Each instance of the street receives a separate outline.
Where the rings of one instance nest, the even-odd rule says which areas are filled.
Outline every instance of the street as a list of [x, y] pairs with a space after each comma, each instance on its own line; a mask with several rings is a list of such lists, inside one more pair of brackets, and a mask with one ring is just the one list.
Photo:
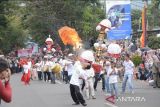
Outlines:
[[[74, 107], [76, 106], [71, 104], [73, 104], [73, 102], [70, 96], [69, 85], [64, 83], [59, 82], [56, 84], [52, 84], [40, 81], [35, 80], [30, 82], [32, 83], [28, 86], [23, 85], [20, 81], [21, 75], [23, 74], [14, 74], [13, 76], [12, 74], [11, 82], [13, 91], [13, 95], [12, 102], [8, 104], [2, 101], [2, 107]], [[135, 93], [133, 94], [127, 92], [124, 94], [119, 93], [120, 97], [119, 97], [114, 105], [109, 103], [110, 102], [105, 101], [105, 94], [101, 89], [101, 83], [98, 84], [98, 88], [96, 92], [96, 99], [92, 100], [93, 99], [87, 100], [86, 99], [87, 105], [89, 107], [152, 107], [159, 107], [160, 101], [160, 89], [158, 88], [154, 89], [145, 82], [139, 81], [140, 80], [136, 80], [134, 81]], [[119, 92], [121, 91], [121, 83], [119, 83]], [[82, 107], [82, 105], [78, 105], [77, 107]]]

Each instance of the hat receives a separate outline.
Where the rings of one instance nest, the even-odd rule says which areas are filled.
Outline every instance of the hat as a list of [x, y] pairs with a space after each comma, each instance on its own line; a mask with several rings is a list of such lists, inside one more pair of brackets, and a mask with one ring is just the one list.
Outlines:
[[85, 52], [84, 50], [80, 56], [81, 58], [87, 61], [92, 62], [95, 60], [93, 52], [89, 50], [86, 50]]
[[75, 55], [71, 53], [67, 55], [70, 56], [68, 57]]

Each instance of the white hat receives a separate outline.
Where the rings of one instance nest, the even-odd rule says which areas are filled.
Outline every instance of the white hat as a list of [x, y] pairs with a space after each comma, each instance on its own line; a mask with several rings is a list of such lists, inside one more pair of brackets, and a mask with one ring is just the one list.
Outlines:
[[88, 61], [94, 62], [93, 61], [95, 60], [93, 52], [89, 50], [86, 50], [85, 52], [84, 50], [80, 56], [82, 58]]
[[68, 57], [75, 55], [71, 53], [67, 55], [70, 56]]

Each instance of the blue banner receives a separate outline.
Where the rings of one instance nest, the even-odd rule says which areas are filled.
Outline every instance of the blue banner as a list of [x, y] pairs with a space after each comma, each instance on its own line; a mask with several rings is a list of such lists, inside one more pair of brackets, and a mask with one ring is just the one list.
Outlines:
[[109, 0], [111, 1], [106, 1], [106, 7], [107, 17], [111, 22], [112, 26], [111, 30], [106, 34], [108, 35], [106, 35], [108, 40], [116, 40], [131, 39], [131, 8], [130, 1], [121, 1], [117, 0], [119, 1], [112, 0], [114, 1]]

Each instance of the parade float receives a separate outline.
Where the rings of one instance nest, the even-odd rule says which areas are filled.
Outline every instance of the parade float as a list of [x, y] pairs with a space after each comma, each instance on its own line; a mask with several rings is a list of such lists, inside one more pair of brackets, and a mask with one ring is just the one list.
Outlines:
[[[99, 33], [97, 40], [97, 41], [98, 42], [94, 43], [95, 53], [96, 58], [96, 62], [92, 65], [95, 71], [101, 71], [102, 66], [103, 64], [101, 63], [102, 59], [107, 56], [108, 57], [115, 58], [119, 58], [120, 56], [121, 51], [121, 47], [117, 44], [113, 42], [110, 43], [106, 43], [105, 39], [105, 36], [107, 36], [107, 32], [109, 32], [112, 28], [110, 20], [106, 19], [104, 19], [97, 25], [96, 29]], [[107, 46], [106, 44], [107, 44], [109, 45]]]
[[45, 44], [46, 46], [47, 47], [43, 48], [44, 53], [45, 51], [46, 53], [47, 56], [46, 57], [45, 55], [46, 59], [48, 55], [48, 57], [51, 57], [51, 53], [54, 53], [56, 51], [53, 47], [53, 41], [51, 37], [50, 39], [50, 34], [49, 37], [45, 40]]

